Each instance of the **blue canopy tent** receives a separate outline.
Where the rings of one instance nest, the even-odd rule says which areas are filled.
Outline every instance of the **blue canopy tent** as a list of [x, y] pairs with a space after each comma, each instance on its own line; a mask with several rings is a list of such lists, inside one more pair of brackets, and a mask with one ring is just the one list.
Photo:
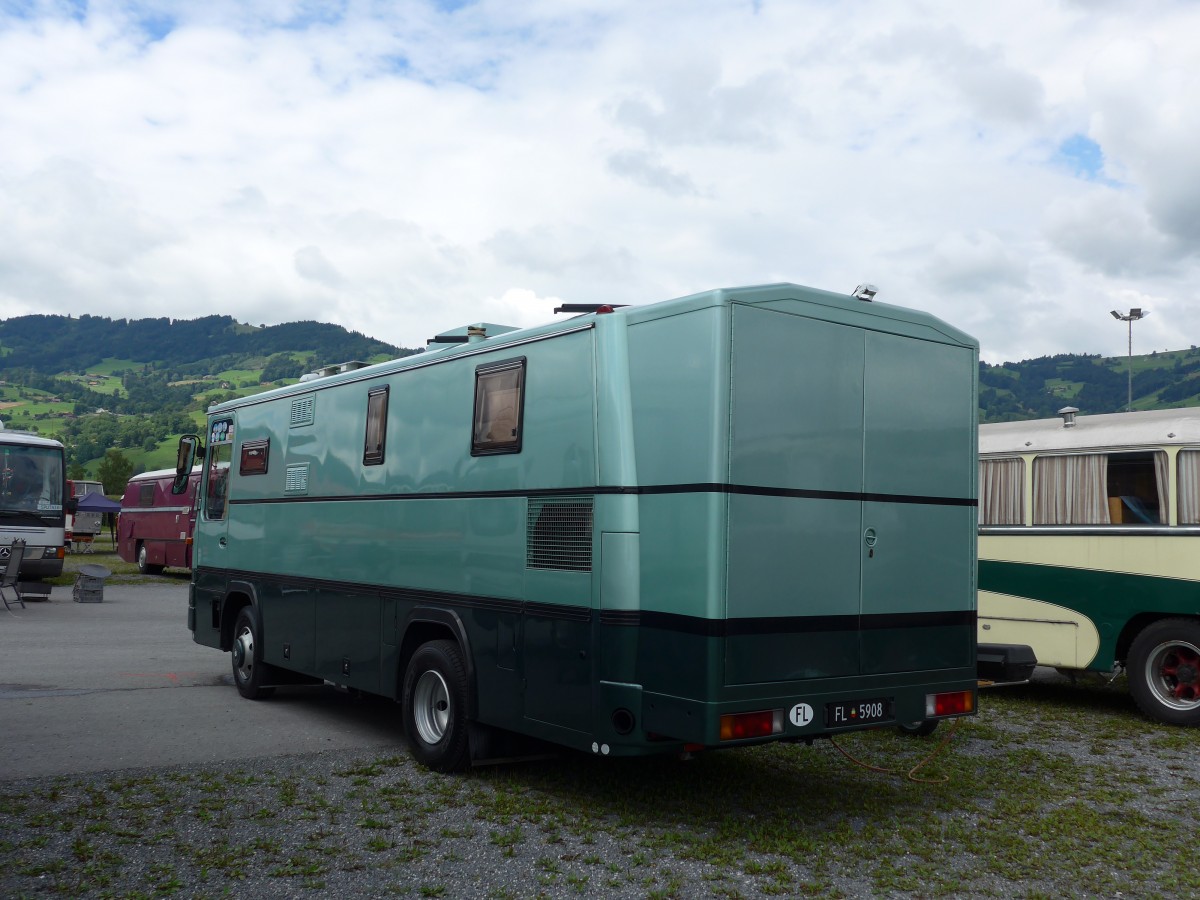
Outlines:
[[121, 503], [110, 500], [101, 494], [93, 491], [78, 499], [77, 510], [83, 512], [119, 513], [121, 509]]
[[[77, 518], [80, 513], [97, 513], [102, 515], [95, 520], [97, 528], [103, 520], [103, 514], [110, 514], [114, 515], [121, 511], [120, 503], [110, 500], [100, 493], [92, 491], [78, 498], [75, 514]], [[91, 537], [82, 532], [77, 531], [72, 536], [71, 543], [72, 549], [78, 549], [73, 545], [80, 544], [85, 552], [90, 552]], [[113, 533], [113, 519], [109, 518], [110, 536], [116, 542]]]

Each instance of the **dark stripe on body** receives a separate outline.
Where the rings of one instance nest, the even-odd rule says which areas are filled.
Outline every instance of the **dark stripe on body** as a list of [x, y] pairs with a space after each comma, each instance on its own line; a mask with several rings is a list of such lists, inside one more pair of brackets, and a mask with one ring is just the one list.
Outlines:
[[231, 499], [230, 505], [260, 505], [286, 503], [373, 502], [400, 500], [492, 499], [527, 497], [532, 498], [563, 496], [624, 495], [652, 495], [706, 493], [862, 502], [874, 502], [973, 507], [979, 504], [975, 498], [798, 489], [719, 483], [695, 483], [687, 484], [635, 486], [594, 486], [571, 488], [464, 491], [365, 494]]
[[414, 604], [494, 611], [498, 613], [535, 615], [544, 618], [578, 621], [596, 620], [604, 626], [643, 626], [666, 631], [710, 637], [894, 629], [911, 629], [976, 624], [976, 612], [971, 610], [853, 615], [782, 616], [714, 619], [648, 610], [597, 610], [587, 607], [419, 589], [409, 589], [340, 581], [203, 567], [195, 570], [195, 576], [226, 577], [230, 580], [273, 584], [281, 587], [314, 589], [332, 593], [378, 594], [382, 597]]

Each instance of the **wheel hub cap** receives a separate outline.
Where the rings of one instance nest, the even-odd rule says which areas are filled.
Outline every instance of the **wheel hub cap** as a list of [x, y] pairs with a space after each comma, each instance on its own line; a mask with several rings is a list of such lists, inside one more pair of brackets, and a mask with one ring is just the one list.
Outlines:
[[1150, 683], [1161, 700], [1167, 705], [1180, 710], [1192, 709], [1200, 704], [1200, 649], [1184, 642], [1167, 642], [1156, 648], [1149, 658], [1147, 668]]

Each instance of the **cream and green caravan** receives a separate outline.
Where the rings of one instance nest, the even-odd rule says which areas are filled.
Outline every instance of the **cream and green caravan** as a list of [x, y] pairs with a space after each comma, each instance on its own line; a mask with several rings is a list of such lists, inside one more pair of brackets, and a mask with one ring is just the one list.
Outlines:
[[440, 335], [422, 354], [363, 368], [356, 367], [210, 408], [206, 441], [187, 437], [181, 446], [181, 473], [201, 454], [204, 471], [188, 617], [196, 642], [231, 652], [236, 686], [252, 700], [297, 680], [322, 681], [398, 700], [414, 756], [435, 769], [453, 770], [489, 753], [490, 738], [513, 733], [599, 754], [626, 756], [819, 738], [850, 729], [929, 722], [973, 712], [975, 703], [976, 341], [929, 315], [850, 296], [777, 283], [712, 292], [641, 306], [566, 308], [581, 314], [523, 331], [483, 324]]
[[1130, 691], [1144, 714], [1164, 722], [1200, 726], [1200, 408], [1082, 416], [1069, 406], [1057, 418], [980, 426], [979, 642], [1019, 643], [1032, 647], [1038, 663], [1066, 671], [1127, 672]]

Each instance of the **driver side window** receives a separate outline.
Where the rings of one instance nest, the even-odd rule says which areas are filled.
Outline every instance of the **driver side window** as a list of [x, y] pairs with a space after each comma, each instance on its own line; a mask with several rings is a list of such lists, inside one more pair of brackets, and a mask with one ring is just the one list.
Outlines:
[[221, 520], [225, 518], [228, 493], [232, 444], [222, 444], [210, 448], [208, 467], [208, 476], [205, 507], [206, 517], [211, 520]]

